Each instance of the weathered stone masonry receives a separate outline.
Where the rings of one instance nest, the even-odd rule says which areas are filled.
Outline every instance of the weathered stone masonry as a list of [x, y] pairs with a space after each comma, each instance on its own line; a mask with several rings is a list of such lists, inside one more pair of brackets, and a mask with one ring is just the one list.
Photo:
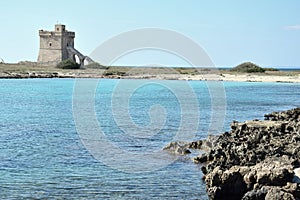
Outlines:
[[73, 60], [82, 65], [84, 65], [93, 62], [89, 57], [85, 56], [78, 51], [74, 48], [74, 44], [75, 32], [67, 31], [65, 25], [59, 24], [55, 24], [55, 30], [51, 31], [39, 30], [40, 42], [40, 46], [38, 60], [39, 63], [43, 63], [55, 65], [60, 62], [64, 60], [69, 59]]

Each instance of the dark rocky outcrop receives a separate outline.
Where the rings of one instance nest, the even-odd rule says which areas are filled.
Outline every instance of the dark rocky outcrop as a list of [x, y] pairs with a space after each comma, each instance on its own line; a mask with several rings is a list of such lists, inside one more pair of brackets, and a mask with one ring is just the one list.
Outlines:
[[[185, 155], [191, 153], [190, 149], [194, 149], [206, 151], [209, 151], [212, 147], [215, 141], [217, 140], [218, 136], [209, 135], [207, 138], [207, 139], [190, 142], [185, 142], [179, 141], [181, 142], [174, 141], [165, 146], [165, 147], [162, 149], [174, 154]], [[196, 159], [195, 162], [197, 162]]]
[[171, 143], [164, 147], [163, 150], [165, 150], [171, 153], [182, 155], [190, 154], [191, 152], [188, 148], [188, 143], [184, 142], [171, 142]]
[[259, 199], [300, 199], [300, 168], [300, 107], [282, 112], [276, 112], [265, 115], [265, 121], [254, 120], [241, 123], [234, 121], [231, 125], [231, 131], [222, 134], [214, 137], [210, 137], [206, 140], [189, 143], [185, 143], [185, 148], [188, 149], [194, 148], [203, 150], [205, 152], [192, 159], [197, 163], [203, 163], [202, 169], [204, 176], [203, 178], [206, 184], [208, 195], [211, 199], [242, 199], [246, 200]]
[[[208, 196], [212, 199], [227, 199], [229, 195], [233, 199], [255, 199], [264, 198], [267, 194], [264, 190], [263, 186], [271, 186], [268, 188], [276, 188], [283, 189], [282, 187], [286, 186], [287, 183], [291, 183], [294, 175], [293, 168], [291, 161], [286, 155], [281, 158], [275, 157], [274, 158], [270, 157], [259, 163], [253, 166], [240, 166], [236, 165], [228, 169], [222, 170], [219, 166], [215, 168], [209, 173], [205, 176], [205, 180], [208, 190]], [[283, 190], [287, 193], [290, 192]], [[245, 197], [245, 195], [248, 191], [248, 193]]]

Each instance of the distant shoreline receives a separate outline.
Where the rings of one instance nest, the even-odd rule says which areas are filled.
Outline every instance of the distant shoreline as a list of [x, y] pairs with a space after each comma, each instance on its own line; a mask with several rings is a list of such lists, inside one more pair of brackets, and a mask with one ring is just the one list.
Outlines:
[[123, 67], [113, 66], [105, 68], [94, 68], [78, 69], [74, 70], [70, 69], [60, 69], [53, 66], [34, 66], [23, 64], [0, 64], [0, 79], [16, 79], [39, 78], [98, 78], [121, 79], [140, 79], [163, 80], [183, 80], [216, 81], [225, 81], [248, 82], [277, 82], [300, 83], [300, 70], [272, 71], [267, 71], [263, 73], [250, 73], [232, 72], [228, 69], [192, 68], [185, 68], [181, 67], [175, 68], [167, 67], [169, 68], [157, 67]]

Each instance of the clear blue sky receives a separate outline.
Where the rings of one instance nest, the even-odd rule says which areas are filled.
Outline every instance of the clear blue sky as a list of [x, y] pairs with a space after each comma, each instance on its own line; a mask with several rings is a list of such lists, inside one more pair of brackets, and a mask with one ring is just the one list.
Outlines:
[[[55, 0], [47, 1], [29, 0], [25, 1], [13, 0], [3, 0], [0, 4], [0, 22], [1, 26], [0, 49], [0, 57], [6, 62], [17, 62], [23, 60], [35, 61], [37, 59], [39, 43], [38, 29], [51, 30], [57, 21], [67, 25], [67, 30], [76, 31], [75, 48], [88, 55], [100, 44], [113, 36], [123, 32], [139, 28], [154, 27], [174, 30], [191, 38], [203, 47], [217, 66], [233, 66], [245, 61], [251, 61], [263, 66], [300, 66], [300, 0], [262, 0], [217, 0], [213, 1], [201, 0], [167, 0], [163, 1], [153, 0], [105, 0], [67, 1]], [[128, 56], [128, 59], [120, 59], [116, 64], [137, 65], [145, 63], [170, 64], [182, 64], [175, 59], [168, 61], [168, 56], [162, 55], [156, 57], [154, 52], [146, 52], [144, 56]], [[164, 56], [164, 62], [160, 60]]]

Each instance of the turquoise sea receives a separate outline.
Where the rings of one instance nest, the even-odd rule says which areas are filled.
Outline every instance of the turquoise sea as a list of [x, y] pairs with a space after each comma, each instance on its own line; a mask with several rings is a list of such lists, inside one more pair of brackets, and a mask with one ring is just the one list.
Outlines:
[[[72, 104], [75, 79], [0, 79], [0, 198], [5, 199], [207, 199], [200, 166], [192, 163], [188, 157], [180, 157], [175, 161], [162, 168], [148, 172], [132, 173], [119, 170], [94, 157], [81, 141], [74, 122]], [[128, 152], [148, 152], [163, 148], [168, 142], [172, 141], [181, 125], [183, 109], [179, 98], [190, 100], [193, 96], [186, 90], [171, 91], [166, 85], [177, 85], [179, 89], [182, 83], [187, 84], [197, 97], [197, 104], [190, 105], [194, 111], [199, 111], [199, 119], [191, 118], [187, 123], [199, 123], [194, 139], [202, 139], [207, 136], [209, 127], [212, 121], [211, 98], [206, 82], [196, 81], [149, 81], [143, 82], [139, 80], [115, 80], [105, 79], [100, 81], [95, 93], [95, 111], [99, 125], [109, 140], [116, 146]], [[216, 130], [215, 134], [228, 130], [232, 120], [244, 121], [254, 119], [263, 119], [264, 114], [296, 107], [300, 107], [300, 84], [289, 83], [222, 82], [226, 96], [225, 120], [221, 130]], [[137, 137], [143, 135], [142, 129], [134, 136], [125, 131], [136, 131], [135, 127], [131, 127], [131, 123], [120, 123], [117, 114], [126, 112], [134, 124], [146, 129], [151, 120], [148, 110], [159, 104], [158, 110], [162, 110], [162, 113], [156, 112], [154, 117], [160, 120], [163, 115], [163, 126], [159, 129], [150, 137]], [[117, 111], [113, 111], [113, 102], [124, 96], [129, 96], [125, 109], [119, 106]], [[136, 84], [140, 86], [132, 92], [125, 89], [127, 84]], [[115, 163], [122, 165], [122, 160], [115, 159]], [[121, 84], [120, 90], [115, 89]], [[185, 132], [193, 131], [186, 128]]]

